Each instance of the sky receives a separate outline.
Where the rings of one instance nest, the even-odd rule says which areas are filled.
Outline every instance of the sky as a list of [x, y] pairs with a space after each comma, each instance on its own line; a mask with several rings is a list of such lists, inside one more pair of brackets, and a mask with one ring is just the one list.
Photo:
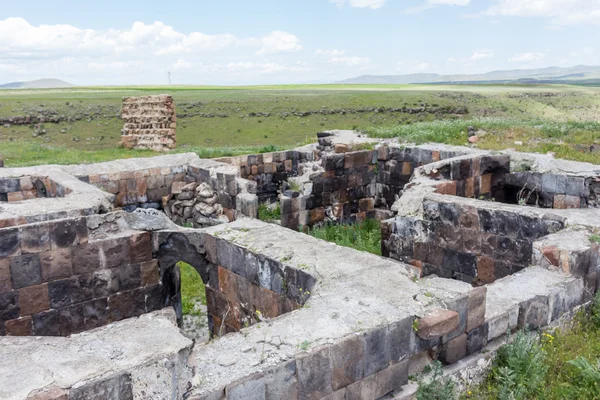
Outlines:
[[600, 0], [230, 0], [158, 1], [152, 0], [88, 1], [72, 0], [12, 1], [4, 0], [0, 8], [0, 83], [55, 77], [79, 85], [115, 85], [168, 84], [170, 75], [172, 84], [231, 85], [301, 83], [328, 83], [364, 74], [383, 74], [388, 75], [418, 73], [470, 74], [502, 69], [523, 69], [553, 66], [600, 65]]

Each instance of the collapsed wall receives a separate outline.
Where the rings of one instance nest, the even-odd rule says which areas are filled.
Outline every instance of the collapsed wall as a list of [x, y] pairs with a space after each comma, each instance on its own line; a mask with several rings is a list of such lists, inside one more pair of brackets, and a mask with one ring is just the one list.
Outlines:
[[172, 96], [168, 95], [147, 95], [149, 96], [129, 97], [124, 97], [122, 105], [122, 118], [124, 122], [124, 126], [122, 130], [121, 145], [128, 149], [147, 149], [161, 152], [176, 148], [176, 123], [175, 106]]

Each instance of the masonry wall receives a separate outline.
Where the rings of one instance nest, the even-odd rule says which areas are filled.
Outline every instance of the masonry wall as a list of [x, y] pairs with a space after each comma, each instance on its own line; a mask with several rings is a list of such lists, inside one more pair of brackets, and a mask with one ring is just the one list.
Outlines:
[[123, 97], [122, 110], [122, 118], [124, 122], [124, 126], [122, 130], [121, 143], [126, 149], [148, 149], [156, 151], [167, 151], [176, 147], [176, 126], [175, 105], [170, 95], [149, 95], [151, 96], [127, 97]]
[[595, 189], [593, 183], [595, 179], [574, 176], [525, 172], [507, 174], [504, 179], [504, 191], [511, 202], [516, 203], [520, 193], [520, 197], [526, 204], [540, 207], [560, 209], [593, 207], [596, 197]]
[[286, 151], [248, 155], [217, 159], [216, 161], [228, 163], [239, 167], [240, 177], [246, 179], [256, 182], [256, 193], [261, 202], [270, 201], [275, 201], [282, 183], [290, 177], [297, 176], [299, 171], [299, 165], [304, 162], [313, 160], [314, 156], [310, 153], [292, 150]]
[[17, 178], [0, 178], [0, 202], [12, 202], [47, 197], [63, 197], [72, 191], [48, 177], [39, 177], [25, 176]]
[[162, 308], [163, 300], [157, 261], [153, 260], [150, 234], [145, 232], [128, 232], [102, 239], [93, 239], [86, 226], [86, 217], [24, 225], [18, 228], [0, 229], [0, 335], [20, 335], [63, 336], [105, 325], [112, 322]]

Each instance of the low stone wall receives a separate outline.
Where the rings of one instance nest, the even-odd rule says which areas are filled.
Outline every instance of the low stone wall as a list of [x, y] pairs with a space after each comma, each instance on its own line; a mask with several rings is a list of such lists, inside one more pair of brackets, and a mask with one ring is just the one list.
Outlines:
[[17, 178], [0, 178], [0, 202], [13, 202], [45, 197], [63, 197], [72, 191], [48, 177], [34, 177], [26, 176]]
[[156, 151], [167, 151], [176, 147], [176, 126], [175, 105], [171, 95], [148, 95], [150, 96], [128, 97], [124, 97], [122, 107], [122, 118], [124, 122], [124, 127], [122, 131], [121, 144], [128, 149], [148, 149]]
[[[564, 209], [577, 208], [586, 208], [589, 206], [594, 206], [594, 200], [595, 196], [590, 187], [595, 179], [576, 176], [524, 172], [510, 174], [505, 176], [504, 180], [505, 192], [510, 192], [512, 202], [516, 203], [520, 200], [525, 204], [548, 208]], [[520, 192], [520, 199], [517, 198]]]
[[298, 176], [300, 164], [314, 159], [313, 153], [302, 151], [292, 150], [286, 151], [258, 154], [221, 158], [215, 160], [239, 167], [239, 175], [241, 178], [256, 182], [256, 193], [260, 202], [273, 201], [277, 200], [278, 193], [283, 182], [288, 180], [288, 177]]

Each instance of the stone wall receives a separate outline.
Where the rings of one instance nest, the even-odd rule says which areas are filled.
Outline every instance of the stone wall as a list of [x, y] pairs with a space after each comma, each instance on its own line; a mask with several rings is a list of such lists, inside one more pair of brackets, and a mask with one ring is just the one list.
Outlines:
[[504, 179], [504, 190], [507, 202], [516, 203], [520, 201], [525, 204], [547, 208], [565, 209], [572, 208], [586, 208], [589, 206], [595, 207], [594, 178], [587, 178], [579, 176], [575, 176], [526, 172], [507, 174]]
[[167, 151], [176, 147], [176, 126], [175, 105], [170, 95], [148, 95], [150, 96], [128, 97], [124, 97], [122, 107], [122, 117], [124, 124], [122, 131], [121, 144], [128, 149], [148, 149], [156, 151]]
[[48, 177], [37, 177], [25, 176], [17, 178], [0, 178], [0, 202], [13, 202], [38, 198], [63, 197], [72, 191]]
[[313, 160], [314, 155], [310, 152], [291, 150], [293, 151], [286, 151], [230, 157], [215, 160], [218, 161], [228, 163], [239, 167], [239, 177], [256, 182], [256, 193], [260, 202], [271, 201], [275, 201], [280, 190], [282, 183], [290, 177], [297, 176], [299, 171], [300, 164]]
[[[94, 233], [100, 223], [98, 217], [92, 216], [25, 225], [19, 228], [0, 228], [0, 334], [7, 335], [65, 336], [158, 309], [163, 308], [162, 293], [157, 262], [152, 259], [151, 235], [146, 232], [126, 232], [110, 236]], [[121, 217], [113, 215], [110, 219], [116, 219]]]

